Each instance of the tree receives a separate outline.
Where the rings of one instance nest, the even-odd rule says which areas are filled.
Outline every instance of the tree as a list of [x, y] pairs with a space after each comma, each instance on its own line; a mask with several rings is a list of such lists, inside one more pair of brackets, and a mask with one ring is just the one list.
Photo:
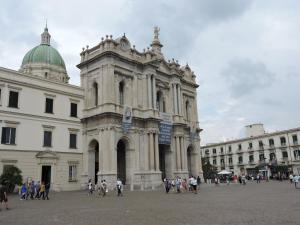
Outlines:
[[212, 165], [211, 165], [209, 160], [207, 160], [204, 158], [202, 158], [202, 165], [203, 175], [204, 179], [212, 179], [216, 174], [217, 169]]
[[15, 185], [21, 185], [23, 179], [21, 173], [22, 173], [20, 169], [14, 166], [10, 166], [5, 168], [1, 176], [0, 177], [0, 184], [4, 185], [9, 193], [11, 193], [14, 191]]

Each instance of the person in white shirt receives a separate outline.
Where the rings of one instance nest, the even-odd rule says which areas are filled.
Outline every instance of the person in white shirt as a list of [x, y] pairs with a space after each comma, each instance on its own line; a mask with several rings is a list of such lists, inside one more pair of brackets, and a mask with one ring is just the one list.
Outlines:
[[289, 177], [291, 185], [293, 182], [293, 174], [290, 174]]
[[122, 182], [118, 177], [117, 181], [117, 185], [116, 183], [117, 188], [117, 192], [118, 196], [122, 196]]
[[296, 189], [299, 181], [299, 175], [295, 175], [293, 178], [293, 181], [294, 183]]

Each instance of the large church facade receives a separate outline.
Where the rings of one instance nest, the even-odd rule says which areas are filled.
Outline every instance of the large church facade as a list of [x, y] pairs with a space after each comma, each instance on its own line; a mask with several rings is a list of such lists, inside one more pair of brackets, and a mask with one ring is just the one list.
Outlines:
[[0, 113], [1, 117], [0, 174], [8, 165], [16, 165], [22, 170], [24, 179], [49, 180], [54, 190], [75, 190], [85, 187], [87, 180], [91, 179], [95, 182], [106, 179], [111, 188], [118, 177], [132, 189], [150, 189], [160, 185], [163, 177], [171, 178], [175, 176], [186, 177], [190, 175], [201, 176], [199, 125], [197, 114], [197, 101], [195, 76], [188, 65], [180, 66], [177, 61], [166, 61], [161, 51], [162, 45], [159, 40], [159, 29], [155, 28], [153, 41], [150, 48], [139, 53], [130, 43], [125, 35], [117, 39], [107, 36], [97, 45], [91, 48], [87, 47], [80, 53], [81, 61], [77, 66], [80, 70], [81, 82], [80, 87], [68, 84], [68, 77], [63, 60], [59, 54], [50, 44], [50, 36], [47, 27], [42, 35], [41, 44], [26, 54], [20, 70], [15, 71], [0, 67], [0, 82], [1, 96]]

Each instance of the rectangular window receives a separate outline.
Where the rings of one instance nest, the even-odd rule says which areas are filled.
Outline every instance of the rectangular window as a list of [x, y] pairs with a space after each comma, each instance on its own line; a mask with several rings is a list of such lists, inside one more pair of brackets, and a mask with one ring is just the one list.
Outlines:
[[220, 159], [220, 163], [223, 164], [224, 164], [224, 159], [222, 159], [224, 158]]
[[9, 144], [13, 145], [15, 144], [16, 132], [16, 128], [6, 127], [2, 127], [2, 131], [1, 142], [3, 144]]
[[52, 145], [52, 132], [50, 131], [44, 131], [44, 145], [42, 146], [47, 147], [51, 147]]
[[295, 144], [299, 143], [298, 142], [297, 135], [293, 135], [292, 137], [294, 145]]
[[275, 153], [270, 153], [269, 156], [271, 161], [276, 159], [276, 157]]
[[284, 137], [280, 137], [280, 141], [282, 146], [285, 146], [286, 144], [286, 138]]
[[282, 158], [288, 158], [288, 154], [287, 151], [282, 151]]
[[71, 103], [70, 108], [70, 116], [73, 117], [77, 117], [77, 104], [75, 103]]
[[45, 111], [47, 113], [53, 113], [53, 99], [49, 98], [46, 98]]
[[273, 139], [269, 139], [269, 143], [270, 147], [273, 147], [274, 145], [274, 140]]
[[238, 146], [238, 150], [242, 150], [242, 145], [240, 143]]
[[18, 108], [18, 103], [19, 93], [15, 91], [10, 91], [9, 94], [9, 102], [8, 107], [14, 108]]
[[253, 162], [254, 160], [254, 156], [253, 155], [249, 155], [249, 162]]
[[231, 146], [229, 146], [228, 149], [229, 152], [233, 151], [232, 150]]
[[216, 149], [213, 149], [213, 154], [216, 154]]
[[231, 163], [232, 165], [232, 158], [230, 158], [228, 160], [230, 165]]
[[260, 161], [264, 161], [265, 159], [265, 158], [264, 154], [259, 154], [259, 159]]
[[0, 107], [2, 105], [1, 103], [2, 101], [1, 102], [2, 98], [2, 94], [1, 96], [2, 90], [0, 87]]
[[239, 156], [238, 159], [239, 163], [243, 163], [243, 156]]
[[12, 165], [3, 165], [3, 173], [10, 169], [10, 168], [14, 166]]
[[69, 147], [73, 149], [76, 149], [77, 147], [76, 142], [77, 144], [77, 134], [71, 133], [70, 134], [70, 146]]
[[253, 146], [251, 142], [249, 144], [249, 149], [252, 149]]
[[222, 154], [223, 152], [223, 147], [220, 148], [221, 152]]
[[264, 145], [262, 141], [260, 139], [259, 144], [259, 149], [263, 149], [264, 147]]
[[294, 157], [297, 161], [298, 160], [300, 159], [300, 150], [294, 150]]
[[69, 165], [69, 181], [76, 181], [77, 179], [77, 169], [76, 165]]
[[213, 165], [216, 165], [217, 164], [215, 158], [213, 161]]
[[209, 155], [209, 149], [206, 149], [205, 152], [206, 155]]

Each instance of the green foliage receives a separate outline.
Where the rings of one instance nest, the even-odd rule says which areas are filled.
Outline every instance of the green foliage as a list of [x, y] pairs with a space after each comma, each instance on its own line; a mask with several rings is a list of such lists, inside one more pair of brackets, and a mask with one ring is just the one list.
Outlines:
[[21, 170], [18, 168], [14, 166], [8, 166], [7, 168], [6, 166], [1, 176], [0, 177], [0, 184], [4, 185], [8, 191], [8, 192], [12, 193], [16, 185], [21, 185], [23, 178], [22, 180]]
[[202, 158], [202, 165], [203, 175], [204, 179], [212, 179], [216, 174], [217, 170], [214, 166], [210, 164], [210, 161], [205, 159], [206, 158]]

